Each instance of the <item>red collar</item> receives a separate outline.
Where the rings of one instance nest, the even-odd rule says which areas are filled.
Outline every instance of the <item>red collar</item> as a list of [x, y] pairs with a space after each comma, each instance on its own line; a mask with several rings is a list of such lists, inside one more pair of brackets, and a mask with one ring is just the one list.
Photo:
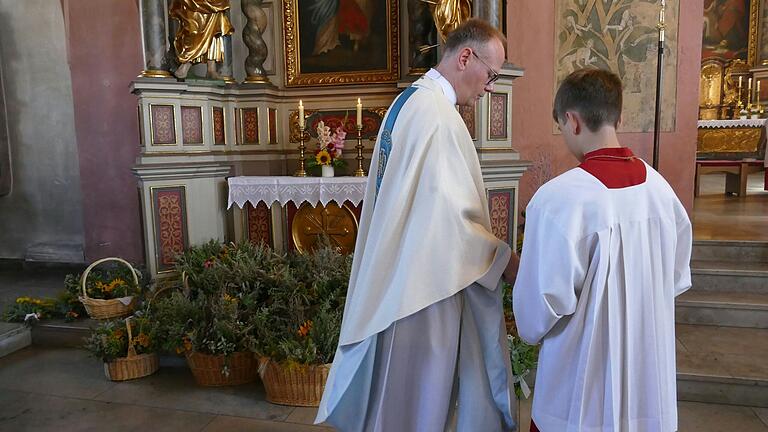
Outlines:
[[584, 155], [584, 160], [579, 167], [594, 176], [608, 188], [613, 189], [629, 187], [644, 183], [646, 179], [646, 167], [642, 160], [636, 157], [629, 148], [623, 147], [617, 148], [602, 148], [588, 153]]

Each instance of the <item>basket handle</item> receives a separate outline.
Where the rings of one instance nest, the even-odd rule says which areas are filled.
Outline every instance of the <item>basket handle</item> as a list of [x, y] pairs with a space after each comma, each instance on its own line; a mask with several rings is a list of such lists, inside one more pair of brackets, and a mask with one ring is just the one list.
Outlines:
[[139, 286], [138, 272], [131, 264], [124, 260], [120, 258], [114, 257], [108, 257], [96, 261], [87, 267], [83, 274], [81, 278], [81, 286], [83, 298], [89, 298], [87, 294], [86, 287], [86, 281], [87, 277], [93, 268], [102, 263], [108, 261], [116, 261], [121, 263], [128, 267], [131, 271], [135, 284]]
[[137, 356], [137, 354], [133, 342], [132, 332], [130, 323], [133, 317], [127, 317], [125, 321], [128, 337], [128, 344], [127, 357], [129, 358]]

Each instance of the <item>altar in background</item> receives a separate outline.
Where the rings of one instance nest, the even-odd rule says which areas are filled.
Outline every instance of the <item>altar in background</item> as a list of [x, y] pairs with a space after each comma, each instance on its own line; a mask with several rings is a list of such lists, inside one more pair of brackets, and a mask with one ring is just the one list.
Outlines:
[[[228, 209], [228, 177], [284, 177], [295, 172], [298, 164], [298, 101], [302, 99], [310, 135], [317, 121], [346, 126], [348, 134], [344, 156], [349, 166], [356, 167], [354, 126], [347, 126], [354, 117], [357, 98], [362, 100], [362, 135], [364, 167], [367, 171], [375, 139], [388, 106], [400, 91], [437, 63], [440, 46], [424, 51], [423, 46], [437, 45], [436, 29], [427, 3], [416, 1], [381, 0], [365, 13], [371, 32], [353, 37], [343, 32], [323, 40], [302, 16], [308, 12], [301, 1], [266, 2], [259, 0], [232, 0], [227, 15], [235, 31], [216, 39], [216, 48], [223, 52], [222, 62], [190, 65], [184, 80], [172, 76], [180, 70], [173, 42], [179, 26], [169, 15], [167, 0], [140, 0], [145, 66], [130, 88], [138, 100], [139, 143], [141, 150], [133, 170], [139, 185], [147, 267], [154, 278], [172, 275], [176, 255], [190, 245], [203, 243], [210, 239], [264, 241], [278, 249], [289, 250], [297, 246], [291, 235], [280, 227], [308, 211], [291, 201], [277, 209], [262, 202]], [[520, 68], [505, 63], [493, 92], [461, 113], [478, 152], [488, 196], [494, 233], [512, 245], [516, 243], [519, 181], [529, 164], [521, 160], [512, 143], [512, 81], [524, 74]], [[496, 0], [476, 0], [473, 13], [504, 29], [502, 12]], [[337, 206], [342, 215], [359, 214], [359, 206], [348, 200]], [[314, 149], [314, 136], [309, 135], [308, 150]]]

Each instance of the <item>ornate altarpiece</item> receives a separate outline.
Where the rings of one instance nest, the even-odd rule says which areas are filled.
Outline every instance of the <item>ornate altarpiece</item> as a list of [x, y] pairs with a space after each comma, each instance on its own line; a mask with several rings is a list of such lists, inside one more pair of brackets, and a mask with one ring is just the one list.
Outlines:
[[[147, 266], [154, 277], [171, 275], [175, 255], [186, 247], [213, 239], [264, 242], [282, 251], [294, 248], [286, 235], [298, 213], [296, 206], [249, 204], [227, 210], [227, 178], [239, 176], [284, 176], [295, 171], [297, 164], [297, 101], [302, 100], [309, 118], [336, 121], [354, 116], [355, 101], [360, 97], [364, 105], [364, 155], [367, 169], [375, 137], [387, 107], [398, 93], [437, 62], [436, 50], [423, 51], [419, 48], [435, 43], [435, 32], [427, 4], [419, 0], [387, 0], [387, 41], [375, 40], [390, 48], [386, 65], [378, 71], [372, 62], [361, 80], [332, 79], [338, 71], [318, 72], [324, 62], [306, 63], [316, 67], [310, 75], [297, 73], [294, 49], [301, 46], [301, 33], [294, 30], [302, 23], [295, 20], [298, 1], [232, 0], [229, 17], [236, 32], [224, 42], [225, 59], [217, 68], [227, 82], [188, 77], [183, 82], [174, 78], [173, 41], [176, 23], [168, 20], [168, 0], [140, 0], [145, 67], [130, 89], [137, 96], [141, 151], [133, 170], [139, 182]], [[511, 127], [512, 80], [523, 75], [521, 69], [506, 64], [492, 94], [487, 95], [472, 109], [462, 109], [462, 115], [476, 144], [487, 189], [494, 233], [514, 246], [517, 239], [517, 200], [519, 180], [528, 165], [513, 148]], [[368, 55], [365, 38], [341, 33], [322, 40], [323, 56]], [[475, 0], [474, 13], [502, 28], [500, 0]], [[356, 166], [353, 133], [349, 134], [345, 154], [351, 167]], [[193, 66], [191, 74], [204, 74], [203, 66]]]

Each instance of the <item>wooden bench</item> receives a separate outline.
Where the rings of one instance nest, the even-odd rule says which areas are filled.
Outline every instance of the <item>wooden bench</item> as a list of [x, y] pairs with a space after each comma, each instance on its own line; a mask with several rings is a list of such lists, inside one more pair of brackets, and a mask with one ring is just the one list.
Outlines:
[[[744, 160], [740, 161], [726, 160], [696, 160], [695, 186], [694, 195], [698, 197], [700, 189], [700, 176], [712, 173], [726, 173], [725, 193], [730, 193], [742, 197], [746, 196], [747, 184], [749, 174], [764, 170], [764, 161], [760, 160]], [[766, 173], [765, 183], [765, 187], [768, 188], [768, 173]]]

